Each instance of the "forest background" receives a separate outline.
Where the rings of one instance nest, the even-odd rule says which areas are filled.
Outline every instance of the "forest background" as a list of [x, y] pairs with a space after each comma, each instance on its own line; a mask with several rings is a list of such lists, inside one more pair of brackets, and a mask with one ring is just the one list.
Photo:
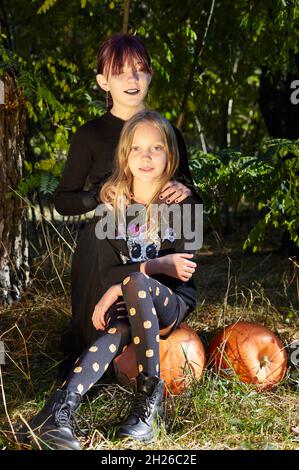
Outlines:
[[[69, 140], [79, 126], [105, 112], [105, 96], [95, 84], [96, 54], [100, 44], [114, 32], [128, 32], [139, 35], [150, 52], [154, 73], [147, 102], [148, 107], [159, 111], [182, 131], [188, 146], [192, 176], [204, 201], [204, 245], [198, 256], [199, 269], [196, 276], [199, 292], [198, 307], [189, 322], [207, 343], [217, 329], [240, 319], [263, 323], [281, 337], [289, 352], [298, 339], [299, 165], [299, 2], [288, 0], [244, 1], [187, 0], [183, 2], [160, 0], [145, 1], [53, 0], [3, 0], [0, 4], [0, 151], [0, 237], [1, 325], [0, 336], [7, 348], [8, 367], [4, 369], [3, 404], [3, 448], [15, 448], [12, 422], [18, 415], [29, 416], [53, 385], [59, 360], [58, 348], [59, 334], [68, 321], [70, 310], [70, 267], [76, 243], [88, 216], [60, 217], [53, 207], [53, 193], [58, 184], [68, 154]], [[207, 372], [205, 392], [194, 392], [194, 396], [174, 399], [169, 409], [172, 418], [171, 439], [162, 442], [162, 446], [222, 448], [294, 448], [298, 439], [298, 420], [295, 414], [298, 384], [298, 365], [289, 363], [287, 378], [279, 390], [271, 396], [257, 394], [252, 397], [247, 389], [220, 378], [215, 382]], [[198, 409], [191, 431], [187, 434], [189, 401], [204, 399], [207, 407]], [[101, 433], [96, 430], [93, 439], [86, 442], [85, 446], [113, 446], [110, 440], [103, 442]], [[262, 415], [257, 424], [249, 411], [256, 409], [257, 402]], [[197, 426], [203, 419], [209, 425], [210, 435]], [[243, 397], [245, 409], [239, 410], [239, 394]], [[40, 397], [28, 407], [25, 402]], [[98, 406], [103, 412], [104, 400]]]

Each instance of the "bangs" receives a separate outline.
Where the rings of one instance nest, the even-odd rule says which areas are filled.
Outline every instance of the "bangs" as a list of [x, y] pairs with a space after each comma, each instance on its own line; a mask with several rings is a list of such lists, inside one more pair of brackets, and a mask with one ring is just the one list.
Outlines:
[[115, 51], [108, 67], [108, 63], [106, 69], [107, 70], [108, 76], [113, 75], [119, 75], [122, 71], [126, 63], [133, 68], [138, 65], [141, 70], [150, 74], [151, 70], [147, 60], [141, 53], [142, 52], [135, 49], [125, 48], [119, 52]]
[[98, 73], [105, 74], [109, 77], [111, 75], [119, 75], [122, 71], [123, 67], [127, 62], [129, 66], [133, 67], [137, 65], [143, 72], [151, 73], [151, 63], [149, 55], [146, 49], [137, 36], [123, 35], [114, 35], [103, 45], [98, 54]]

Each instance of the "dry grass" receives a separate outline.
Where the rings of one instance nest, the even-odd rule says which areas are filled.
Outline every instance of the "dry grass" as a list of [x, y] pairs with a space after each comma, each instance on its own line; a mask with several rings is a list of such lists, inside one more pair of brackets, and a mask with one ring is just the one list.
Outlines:
[[[228, 381], [215, 375], [211, 370], [207, 369], [201, 381], [193, 383], [192, 387], [181, 395], [169, 397], [166, 402], [167, 432], [163, 429], [158, 432], [154, 442], [145, 446], [139, 443], [118, 441], [114, 438], [115, 427], [120, 420], [119, 411], [127, 402], [132, 391], [113, 383], [114, 378], [110, 370], [85, 398], [79, 412], [84, 428], [88, 422], [88, 436], [80, 438], [84, 449], [284, 449], [297, 449], [299, 444], [298, 425], [298, 393], [295, 389], [297, 379], [290, 381], [290, 369], [285, 379], [277, 388], [260, 394], [250, 386], [237, 381]], [[6, 401], [7, 411], [2, 407], [0, 415], [0, 446], [3, 450], [20, 448], [14, 438], [13, 432], [18, 422], [30, 419], [43, 405], [46, 399], [57, 386], [56, 378], [60, 359], [59, 346], [60, 333], [67, 326], [70, 312], [69, 255], [57, 239], [48, 244], [51, 254], [35, 258], [35, 275], [31, 291], [24, 302], [0, 309], [1, 337], [7, 348], [7, 365], [2, 368], [3, 386], [1, 392]], [[196, 279], [199, 294], [197, 310], [188, 318], [188, 323], [197, 331], [206, 345], [218, 329], [239, 319], [260, 322], [269, 327], [283, 339], [285, 346], [298, 336], [298, 274], [293, 262], [274, 253], [245, 255], [240, 251], [232, 251], [205, 246], [199, 257]]]

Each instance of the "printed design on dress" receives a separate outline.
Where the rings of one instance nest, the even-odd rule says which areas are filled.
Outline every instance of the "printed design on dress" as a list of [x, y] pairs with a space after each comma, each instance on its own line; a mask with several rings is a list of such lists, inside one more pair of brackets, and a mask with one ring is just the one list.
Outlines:
[[139, 261], [143, 261], [156, 258], [158, 255], [159, 250], [161, 245], [161, 241], [158, 232], [155, 232], [149, 239], [148, 237], [146, 224], [140, 225], [132, 223], [128, 225], [127, 238], [127, 244], [129, 255], [131, 260], [136, 262]]
[[167, 240], [171, 241], [169, 242], [174, 242], [176, 234], [173, 228], [172, 227], [168, 227], [165, 229], [164, 238], [163, 236], [162, 241]]
[[[128, 249], [129, 257], [120, 252], [120, 256], [123, 264], [127, 264], [128, 261], [136, 262], [149, 260], [158, 257], [159, 252], [161, 245], [161, 239], [158, 231], [153, 233], [149, 239], [146, 228], [146, 224], [139, 226], [138, 224], [130, 223], [127, 230], [127, 245]], [[171, 242], [175, 242], [175, 232], [171, 227], [167, 227], [165, 231], [163, 236], [162, 241], [167, 240]]]

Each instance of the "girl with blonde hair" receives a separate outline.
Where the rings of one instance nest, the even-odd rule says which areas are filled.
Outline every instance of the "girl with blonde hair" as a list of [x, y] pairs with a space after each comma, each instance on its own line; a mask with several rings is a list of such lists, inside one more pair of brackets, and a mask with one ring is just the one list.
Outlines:
[[[106, 112], [78, 128], [71, 141], [69, 154], [60, 183], [55, 193], [54, 202], [56, 210], [64, 216], [84, 214], [95, 209], [100, 202], [99, 197], [100, 190], [112, 173], [113, 159], [122, 129], [127, 120], [140, 111], [145, 110], [145, 101], [152, 78], [153, 72], [148, 51], [138, 36], [129, 34], [114, 34], [101, 45], [97, 55], [97, 70], [96, 79], [99, 86], [106, 94]], [[71, 274], [71, 321], [66, 331], [62, 335], [61, 347], [65, 358], [60, 367], [61, 377], [65, 377], [77, 358], [90, 342], [96, 338], [91, 318], [94, 307], [98, 300], [98, 290], [102, 283], [101, 274], [97, 268], [103, 250], [95, 237], [94, 220], [85, 224], [78, 241], [72, 261]], [[188, 158], [185, 143], [180, 131], [173, 126], [179, 152], [179, 162], [175, 175], [161, 190], [160, 196], [166, 203], [179, 202], [192, 195], [199, 200], [199, 196], [194, 186], [188, 165]], [[134, 269], [139, 270], [139, 263]]]
[[[178, 150], [174, 132], [169, 122], [154, 111], [141, 111], [126, 122], [121, 134], [113, 173], [101, 189], [100, 198], [103, 203], [97, 211], [98, 217], [96, 233], [102, 251], [98, 267], [103, 282], [99, 289], [103, 292], [93, 311], [92, 322], [98, 338], [89, 345], [77, 360], [72, 371], [41, 412], [31, 421], [30, 426], [43, 443], [53, 448], [80, 449], [80, 443], [73, 433], [72, 422], [73, 413], [79, 407], [82, 397], [103, 375], [111, 363], [132, 341], [135, 345], [138, 371], [136, 392], [127, 416], [116, 433], [119, 438], [129, 437], [143, 441], [152, 440], [154, 433], [154, 427], [163, 421], [163, 381], [160, 376], [159, 342], [169, 336], [194, 309], [196, 304], [196, 289], [192, 279], [196, 266], [192, 259], [198, 247], [186, 250], [186, 224], [190, 224], [193, 235], [198, 204], [192, 196], [179, 203], [173, 203], [169, 208], [177, 209], [162, 232], [162, 222], [170, 211], [162, 211], [166, 206], [159, 198], [160, 190], [174, 175], [179, 162]], [[114, 214], [112, 229], [109, 236], [104, 237], [108, 222], [107, 214]], [[180, 219], [182, 231], [176, 230], [176, 219]], [[184, 209], [188, 204], [190, 217], [184, 217]], [[119, 221], [125, 221], [125, 227], [121, 227]], [[133, 269], [139, 261], [140, 269]]]

